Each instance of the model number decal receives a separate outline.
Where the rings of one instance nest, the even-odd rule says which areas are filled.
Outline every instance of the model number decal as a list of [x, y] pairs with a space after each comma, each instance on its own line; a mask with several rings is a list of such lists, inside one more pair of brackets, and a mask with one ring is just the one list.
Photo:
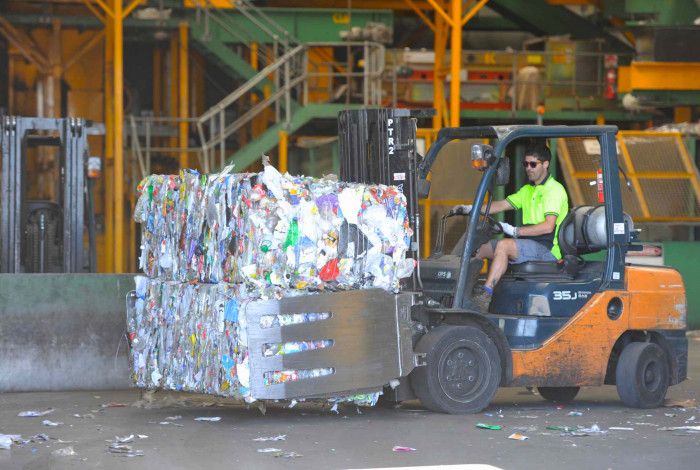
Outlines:
[[586, 299], [591, 296], [591, 292], [587, 291], [576, 291], [562, 290], [560, 291], [553, 291], [553, 300], [565, 300], [563, 301], [569, 300]]

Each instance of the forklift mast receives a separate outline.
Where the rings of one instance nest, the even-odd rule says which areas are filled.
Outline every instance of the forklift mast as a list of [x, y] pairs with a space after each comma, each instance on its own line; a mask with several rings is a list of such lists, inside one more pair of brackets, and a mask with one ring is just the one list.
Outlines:
[[[58, 119], [4, 116], [1, 121], [2, 131], [2, 163], [0, 235], [0, 272], [9, 273], [34, 272], [59, 272], [70, 273], [95, 271], [95, 225], [92, 203], [91, 181], [86, 178], [86, 164], [88, 156], [88, 149], [85, 120], [75, 118]], [[55, 162], [58, 168], [58, 186], [55, 201], [28, 200], [27, 161], [30, 149], [38, 147], [53, 147], [57, 149]], [[89, 254], [85, 254], [84, 237], [86, 211], [88, 216]]]

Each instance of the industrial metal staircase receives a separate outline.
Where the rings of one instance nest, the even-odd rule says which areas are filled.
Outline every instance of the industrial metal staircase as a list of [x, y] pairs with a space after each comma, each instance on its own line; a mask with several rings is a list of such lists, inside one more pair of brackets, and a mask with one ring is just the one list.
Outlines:
[[[263, 32], [272, 54], [260, 54], [258, 48], [251, 47], [250, 34], [229, 22], [226, 13], [213, 8], [201, 8], [192, 24], [192, 41], [206, 51], [206, 55], [225, 67], [232, 78], [245, 81], [199, 117], [186, 120], [189, 127], [196, 128], [199, 145], [195, 148], [170, 148], [170, 154], [185, 152], [196, 155], [202, 170], [208, 173], [233, 162], [237, 170], [245, 169], [278, 144], [280, 131], [293, 133], [315, 118], [334, 119], [341, 110], [359, 106], [380, 105], [385, 58], [384, 45], [371, 42], [308, 42], [302, 44], [261, 10], [245, 0], [236, 2], [237, 11], [245, 16], [257, 29], [258, 38]], [[132, 118], [130, 145], [136, 169], [143, 173], [150, 170], [150, 158], [155, 153], [167, 153], [168, 149], [151, 146], [149, 136], [152, 130], [171, 124], [174, 128], [182, 121], [175, 118]], [[248, 48], [247, 55], [259, 53], [258, 62], [264, 66], [258, 71], [228, 46], [222, 34], [234, 35], [239, 43]], [[333, 50], [341, 49], [349, 59], [343, 64], [333, 61]], [[261, 133], [248, 132], [256, 120]], [[237, 139], [242, 133], [246, 134], [245, 138]]]

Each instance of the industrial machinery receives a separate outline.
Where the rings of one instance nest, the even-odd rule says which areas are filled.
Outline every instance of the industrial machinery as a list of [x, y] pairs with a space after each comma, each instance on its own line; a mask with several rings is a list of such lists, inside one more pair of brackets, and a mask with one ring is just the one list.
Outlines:
[[[510, 144], [521, 140], [570, 137], [597, 139], [601, 147], [602, 193], [605, 203], [597, 207], [575, 207], [560, 227], [559, 243], [565, 255], [562, 263], [531, 262], [512, 266], [496, 288], [489, 311], [480, 311], [471, 300], [483, 262], [473, 256], [481, 244], [501, 231], [499, 223], [490, 217], [487, 203], [484, 217], [472, 210], [462, 242], [452, 254], [439, 253], [417, 263], [416, 275], [396, 294], [377, 289], [324, 293], [250, 302], [245, 305], [245, 329], [248, 342], [251, 396], [261, 399], [317, 398], [350, 395], [384, 388], [388, 400], [399, 401], [417, 398], [431, 410], [449, 413], [475, 413], [487, 407], [500, 386], [536, 386], [544, 398], [556, 401], [572, 400], [582, 386], [616, 384], [623, 403], [633, 407], [655, 407], [663, 402], [668, 386], [684, 381], [687, 371], [686, 306], [685, 290], [680, 274], [672, 268], [625, 265], [625, 252], [635, 249], [635, 232], [631, 219], [624, 214], [621, 200], [614, 126], [526, 126], [450, 128], [441, 130], [424, 159], [415, 150], [415, 121], [406, 113], [345, 111], [356, 115], [340, 117], [341, 159], [361, 159], [353, 164], [344, 161], [342, 178], [359, 179], [376, 177], [375, 184], [403, 181], [409, 201], [428, 195], [428, 175], [442, 147], [453, 139], [488, 139], [493, 145], [475, 144], [472, 167], [484, 172], [473, 200], [476, 208], [491, 200], [496, 187], [509, 181]], [[265, 357], [264, 344], [318, 340], [326, 340], [332, 347]], [[330, 373], [282, 383], [268, 383], [263, 378], [272, 371], [320, 369]], [[270, 326], [261, 321], [264, 316], [305, 314], [324, 312], [311, 322]], [[605, 261], [586, 261], [581, 255], [605, 249]], [[358, 235], [341, 231], [339, 243], [356, 243]], [[417, 225], [416, 213], [410, 219]]]
[[[482, 243], [501, 231], [499, 224], [488, 215], [471, 214], [463, 240], [451, 254], [438, 253], [421, 262], [422, 298], [412, 312], [412, 319], [420, 325], [417, 330], [427, 332], [417, 340], [414, 351], [425, 365], [414, 370], [409, 378], [414, 394], [432, 410], [454, 413], [479, 411], [489, 403], [498, 386], [534, 386], [546, 400], [571, 401], [582, 386], [615, 384], [622, 401], [630, 407], [656, 407], [662, 403], [668, 386], [684, 381], [687, 369], [686, 306], [685, 290], [680, 274], [672, 268], [625, 265], [625, 252], [640, 249], [631, 218], [623, 213], [614, 126], [513, 126], [443, 129], [419, 167], [417, 179], [425, 179], [442, 146], [453, 139], [490, 139], [495, 145], [476, 144], [472, 157], [484, 173], [474, 198], [475, 208], [492, 199], [494, 186], [507, 183], [507, 146], [519, 140], [573, 137], [597, 138], [601, 149], [602, 205], [574, 207], [560, 226], [558, 241], [564, 256], [559, 263], [534, 262], [512, 265], [496, 287], [488, 312], [477, 312], [470, 298], [482, 264], [473, 255]], [[585, 261], [584, 254], [605, 250], [604, 262]]]
[[[81, 272], [95, 272], [95, 223], [92, 192], [93, 180], [88, 177], [88, 161], [87, 126], [85, 120], [74, 118], [59, 119], [6, 116], [2, 118], [2, 211], [0, 221], [0, 272], [8, 273]], [[45, 176], [42, 180], [29, 181], [28, 174]]]

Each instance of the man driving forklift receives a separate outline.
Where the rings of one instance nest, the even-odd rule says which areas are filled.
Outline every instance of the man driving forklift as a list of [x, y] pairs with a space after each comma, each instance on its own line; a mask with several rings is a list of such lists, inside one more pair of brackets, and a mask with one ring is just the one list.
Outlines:
[[[510, 237], [485, 243], [478, 249], [476, 256], [480, 259], [489, 258], [492, 262], [485, 284], [477, 288], [473, 300], [482, 311], [488, 311], [494, 287], [506, 271], [509, 264], [518, 264], [530, 261], [545, 261], [557, 262], [561, 257], [557, 236], [560, 225], [568, 213], [568, 198], [564, 187], [549, 174], [551, 152], [546, 145], [539, 144], [528, 147], [525, 152], [523, 164], [530, 183], [525, 185], [505, 199], [491, 202], [489, 213], [493, 214], [509, 210], [522, 210], [523, 227], [516, 227], [505, 222], [500, 223], [503, 233]], [[472, 205], [456, 205], [450, 213], [468, 215], [472, 209]]]

